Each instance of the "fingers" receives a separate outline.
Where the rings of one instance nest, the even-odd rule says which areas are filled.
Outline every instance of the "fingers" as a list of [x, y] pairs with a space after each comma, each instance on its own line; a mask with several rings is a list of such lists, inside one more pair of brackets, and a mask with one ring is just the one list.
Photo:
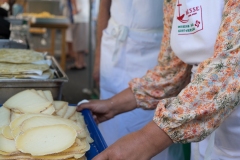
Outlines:
[[89, 103], [84, 103], [78, 106], [77, 107], [77, 111], [82, 111], [84, 109], [90, 109], [91, 111], [92, 105]]
[[98, 124], [100, 123], [96, 115], [93, 115], [93, 118], [97, 125]]

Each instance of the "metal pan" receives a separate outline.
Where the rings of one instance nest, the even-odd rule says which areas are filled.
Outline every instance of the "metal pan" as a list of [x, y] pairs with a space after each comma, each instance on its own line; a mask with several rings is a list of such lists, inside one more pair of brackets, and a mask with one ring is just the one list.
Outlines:
[[47, 79], [43, 80], [39, 79], [0, 79], [0, 104], [4, 103], [7, 99], [19, 92], [27, 89], [46, 90], [50, 90], [52, 93], [54, 100], [61, 100], [62, 98], [62, 89], [64, 82], [68, 82], [68, 78], [67, 76], [60, 67], [55, 58], [51, 56], [46, 56], [46, 59], [48, 59], [52, 61], [51, 69], [54, 69], [54, 78], [52, 79]]

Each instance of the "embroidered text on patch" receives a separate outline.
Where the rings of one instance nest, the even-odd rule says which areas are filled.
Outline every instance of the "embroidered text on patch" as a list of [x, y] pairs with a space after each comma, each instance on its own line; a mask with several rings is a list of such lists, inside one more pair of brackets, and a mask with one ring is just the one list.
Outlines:
[[176, 17], [178, 21], [177, 27], [178, 31], [178, 35], [186, 35], [193, 34], [202, 30], [203, 30], [203, 24], [202, 11], [202, 7], [201, 5], [185, 9], [181, 8], [182, 6], [182, 4], [178, 2], [180, 1], [178, 0], [177, 8], [178, 10], [178, 16]]

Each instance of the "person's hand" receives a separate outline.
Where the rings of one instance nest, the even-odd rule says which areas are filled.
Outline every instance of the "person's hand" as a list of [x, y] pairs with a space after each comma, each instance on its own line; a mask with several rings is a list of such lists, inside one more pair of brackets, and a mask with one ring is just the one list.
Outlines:
[[80, 105], [77, 107], [77, 111], [80, 111], [84, 109], [90, 109], [92, 112], [93, 117], [97, 123], [99, 123], [108, 120], [112, 118], [116, 115], [125, 112], [127, 112], [136, 108], [137, 106], [135, 98], [130, 88], [128, 88], [126, 89], [112, 97], [106, 100], [92, 100], [88, 103], [84, 103]]
[[73, 9], [72, 14], [75, 15], [79, 13], [80, 13], [81, 10]]
[[84, 109], [90, 109], [92, 112], [93, 117], [97, 124], [98, 123], [111, 119], [115, 116], [115, 113], [110, 100], [92, 100], [88, 103], [84, 103], [80, 105], [77, 107], [77, 111], [80, 111]]
[[165, 149], [166, 148], [171, 144], [172, 144], [172, 140], [152, 121], [146, 126], [142, 129], [136, 132], [127, 135], [120, 139], [112, 145], [95, 157], [94, 158], [93, 160], [144, 160], [148, 160]]

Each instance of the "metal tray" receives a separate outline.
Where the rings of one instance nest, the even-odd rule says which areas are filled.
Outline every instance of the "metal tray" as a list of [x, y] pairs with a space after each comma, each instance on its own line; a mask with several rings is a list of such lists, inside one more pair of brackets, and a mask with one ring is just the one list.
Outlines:
[[27, 45], [23, 43], [19, 43], [15, 41], [11, 40], [0, 39], [0, 48], [8, 48], [23, 49], [28, 49], [28, 46]]
[[45, 58], [51, 60], [52, 62], [52, 64], [50, 68], [55, 70], [54, 74], [54, 78], [52, 79], [40, 80], [42, 79], [0, 79], [0, 104], [3, 103], [9, 98], [19, 92], [27, 89], [46, 90], [50, 90], [53, 96], [54, 100], [61, 100], [62, 98], [62, 90], [63, 84], [64, 82], [68, 82], [68, 78], [67, 76], [60, 67], [58, 63], [54, 57], [50, 56], [46, 56]]
[[71, 22], [66, 18], [32, 18], [31, 21], [33, 24], [68, 24]]

